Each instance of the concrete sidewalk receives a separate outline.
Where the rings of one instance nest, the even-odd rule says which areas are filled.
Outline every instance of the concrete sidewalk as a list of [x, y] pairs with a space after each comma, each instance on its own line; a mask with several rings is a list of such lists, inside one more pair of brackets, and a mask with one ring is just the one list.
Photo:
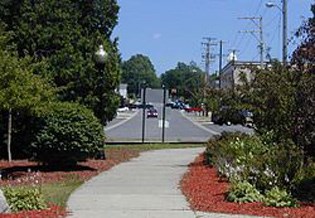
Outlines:
[[247, 217], [242, 215], [238, 216], [232, 215], [200, 213], [191, 211], [185, 198], [179, 188], [179, 183], [183, 174], [187, 171], [187, 166], [199, 153], [203, 152], [204, 148], [194, 148], [192, 149], [177, 149], [150, 151], [142, 153], [140, 157], [119, 165], [95, 177], [83, 185], [70, 196], [68, 203], [68, 209], [72, 212], [71, 217], [80, 218], [164, 218], [211, 218], [217, 217], [224, 218]]

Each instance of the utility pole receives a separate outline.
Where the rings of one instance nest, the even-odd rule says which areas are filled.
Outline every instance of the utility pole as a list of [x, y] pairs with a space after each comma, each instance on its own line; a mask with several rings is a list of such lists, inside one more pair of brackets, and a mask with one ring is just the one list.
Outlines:
[[202, 42], [202, 44], [205, 48], [205, 52], [202, 56], [203, 60], [204, 58], [205, 66], [205, 83], [206, 87], [208, 84], [208, 80], [210, 72], [210, 64], [214, 61], [214, 57], [215, 57], [211, 52], [211, 47], [217, 45], [217, 43], [213, 43], [212, 41], [216, 39], [214, 38], [208, 37], [204, 37], [205, 42]]
[[217, 45], [217, 43], [213, 43], [212, 41], [216, 39], [209, 37], [205, 37], [202, 39], [206, 41], [201, 43], [205, 48], [205, 52], [202, 56], [203, 60], [204, 58], [205, 66], [205, 70], [204, 85], [203, 90], [202, 103], [201, 107], [203, 108], [203, 116], [208, 114], [207, 110], [206, 112], [205, 102], [207, 93], [206, 91], [208, 86], [209, 86], [209, 81], [210, 67], [211, 61], [212, 63], [215, 57], [216, 56], [211, 53], [211, 47]]
[[287, 60], [287, 0], [282, 0], [282, 10], [283, 16], [282, 14], [283, 18], [283, 40], [282, 38], [283, 42], [283, 65], [286, 66]]
[[[262, 18], [261, 16], [259, 17], [243, 17], [238, 19], [240, 19], [251, 20], [258, 28], [258, 30], [251, 30], [239, 31], [245, 33], [250, 33], [256, 38], [259, 43], [260, 53], [260, 65], [261, 69], [263, 69], [264, 59], [264, 46], [263, 31], [263, 27]], [[259, 37], [257, 37], [255, 33], [259, 33]], [[258, 19], [258, 23], [257, 21]]]
[[283, 24], [282, 28], [283, 33], [282, 34], [282, 58], [283, 66], [286, 66], [287, 62], [287, 42], [288, 44], [287, 37], [287, 10], [288, 0], [282, 0], [282, 9], [280, 6], [273, 2], [267, 2], [266, 5], [268, 8], [275, 7], [279, 9], [281, 11], [282, 15]]
[[223, 54], [223, 45], [224, 41], [222, 40], [221, 39], [219, 43], [220, 47], [219, 60], [219, 87], [221, 90], [222, 83], [221, 85], [222, 81], [221, 78], [222, 74], [222, 70]]

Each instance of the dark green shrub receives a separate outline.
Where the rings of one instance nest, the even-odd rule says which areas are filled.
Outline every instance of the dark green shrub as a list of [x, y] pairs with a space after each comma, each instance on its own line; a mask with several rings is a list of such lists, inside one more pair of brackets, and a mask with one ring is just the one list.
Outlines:
[[47, 205], [41, 193], [39, 188], [32, 188], [20, 187], [18, 188], [5, 188], [4, 190], [4, 194], [8, 203], [10, 207], [11, 211], [15, 212], [23, 210], [39, 210], [47, 208]]
[[298, 206], [296, 201], [286, 190], [282, 190], [278, 187], [277, 186], [268, 191], [267, 191], [263, 201], [266, 206], [281, 207], [296, 207]]
[[253, 185], [263, 193], [275, 186], [278, 186], [283, 189], [292, 190], [300, 179], [298, 178], [303, 166], [303, 154], [300, 148], [294, 145], [294, 143], [288, 140], [279, 144], [271, 143], [272, 134], [262, 137], [233, 133], [225, 134], [213, 140], [209, 140], [205, 154], [207, 162], [215, 166], [218, 170], [219, 174], [231, 180], [242, 181], [247, 181]]
[[266, 145], [267, 149], [263, 152], [259, 154], [254, 155], [251, 161], [247, 161], [245, 169], [242, 175], [242, 179], [244, 179], [248, 181], [256, 187], [263, 192], [270, 189], [275, 186], [291, 191], [295, 187], [300, 176], [300, 172], [303, 167], [303, 154], [301, 150], [295, 145], [289, 142], [286, 144]]
[[59, 104], [54, 104], [49, 114], [45, 115], [39, 119], [39, 127], [40, 129], [36, 136], [36, 140], [32, 144], [35, 154], [35, 159], [46, 164], [74, 164], [78, 161], [82, 161], [89, 157], [93, 157], [104, 145], [104, 135], [102, 126], [91, 111], [77, 104], [71, 103], [57, 103]]
[[223, 135], [215, 140], [209, 140], [206, 151], [206, 160], [212, 164], [216, 166], [220, 174], [230, 179], [236, 179], [241, 181], [246, 180], [251, 176], [258, 170], [256, 164], [260, 159], [256, 157], [258, 157], [265, 153], [268, 149], [258, 137], [254, 136], [250, 136], [245, 134], [235, 133], [224, 133]]
[[293, 191], [295, 191], [294, 196], [300, 200], [303, 201], [315, 203], [315, 177], [311, 178], [306, 178], [301, 181], [298, 183], [296, 189]]
[[310, 72], [308, 73], [297, 72], [301, 74], [300, 78], [299, 85], [296, 96], [297, 96], [297, 105], [298, 105], [296, 113], [296, 120], [294, 128], [294, 139], [296, 143], [304, 149], [306, 155], [311, 158], [315, 161], [315, 112], [314, 108], [315, 106], [315, 100], [314, 102], [315, 96], [315, 67], [313, 64], [313, 73]]
[[283, 142], [274, 146], [271, 146], [268, 152], [263, 155], [262, 159], [265, 163], [264, 173], [268, 169], [272, 174], [270, 178], [274, 180], [274, 182], [267, 184], [268, 181], [264, 182], [263, 178], [258, 178], [257, 182], [256, 187], [262, 189], [269, 189], [274, 186], [277, 186], [283, 189], [290, 190], [294, 187], [296, 182], [303, 167], [303, 161], [304, 157], [301, 149], [291, 142], [292, 141], [287, 140], [287, 142]]
[[245, 182], [240, 182], [232, 183], [232, 185], [229, 190], [229, 192], [227, 196], [227, 200], [231, 202], [245, 203], [254, 202], [258, 202], [262, 201], [263, 197], [257, 189], [247, 181], [243, 181]]
[[295, 182], [295, 186], [292, 193], [293, 193], [294, 197], [295, 197], [301, 201], [303, 201], [315, 203], [315, 162], [310, 162], [306, 164], [305, 165], [300, 173], [302, 175], [298, 175]]

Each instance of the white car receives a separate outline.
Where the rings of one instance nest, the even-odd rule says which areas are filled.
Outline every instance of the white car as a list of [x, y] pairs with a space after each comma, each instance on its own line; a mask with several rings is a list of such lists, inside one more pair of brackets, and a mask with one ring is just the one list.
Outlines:
[[118, 108], [117, 111], [118, 112], [125, 112], [129, 111], [129, 108], [127, 107], [120, 107], [122, 108]]

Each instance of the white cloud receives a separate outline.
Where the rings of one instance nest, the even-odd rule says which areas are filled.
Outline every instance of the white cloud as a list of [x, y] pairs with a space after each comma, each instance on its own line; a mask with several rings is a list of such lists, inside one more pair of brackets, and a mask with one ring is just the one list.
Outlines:
[[153, 35], [153, 39], [157, 39], [156, 40], [161, 38], [162, 37], [161, 33], [156, 33]]

